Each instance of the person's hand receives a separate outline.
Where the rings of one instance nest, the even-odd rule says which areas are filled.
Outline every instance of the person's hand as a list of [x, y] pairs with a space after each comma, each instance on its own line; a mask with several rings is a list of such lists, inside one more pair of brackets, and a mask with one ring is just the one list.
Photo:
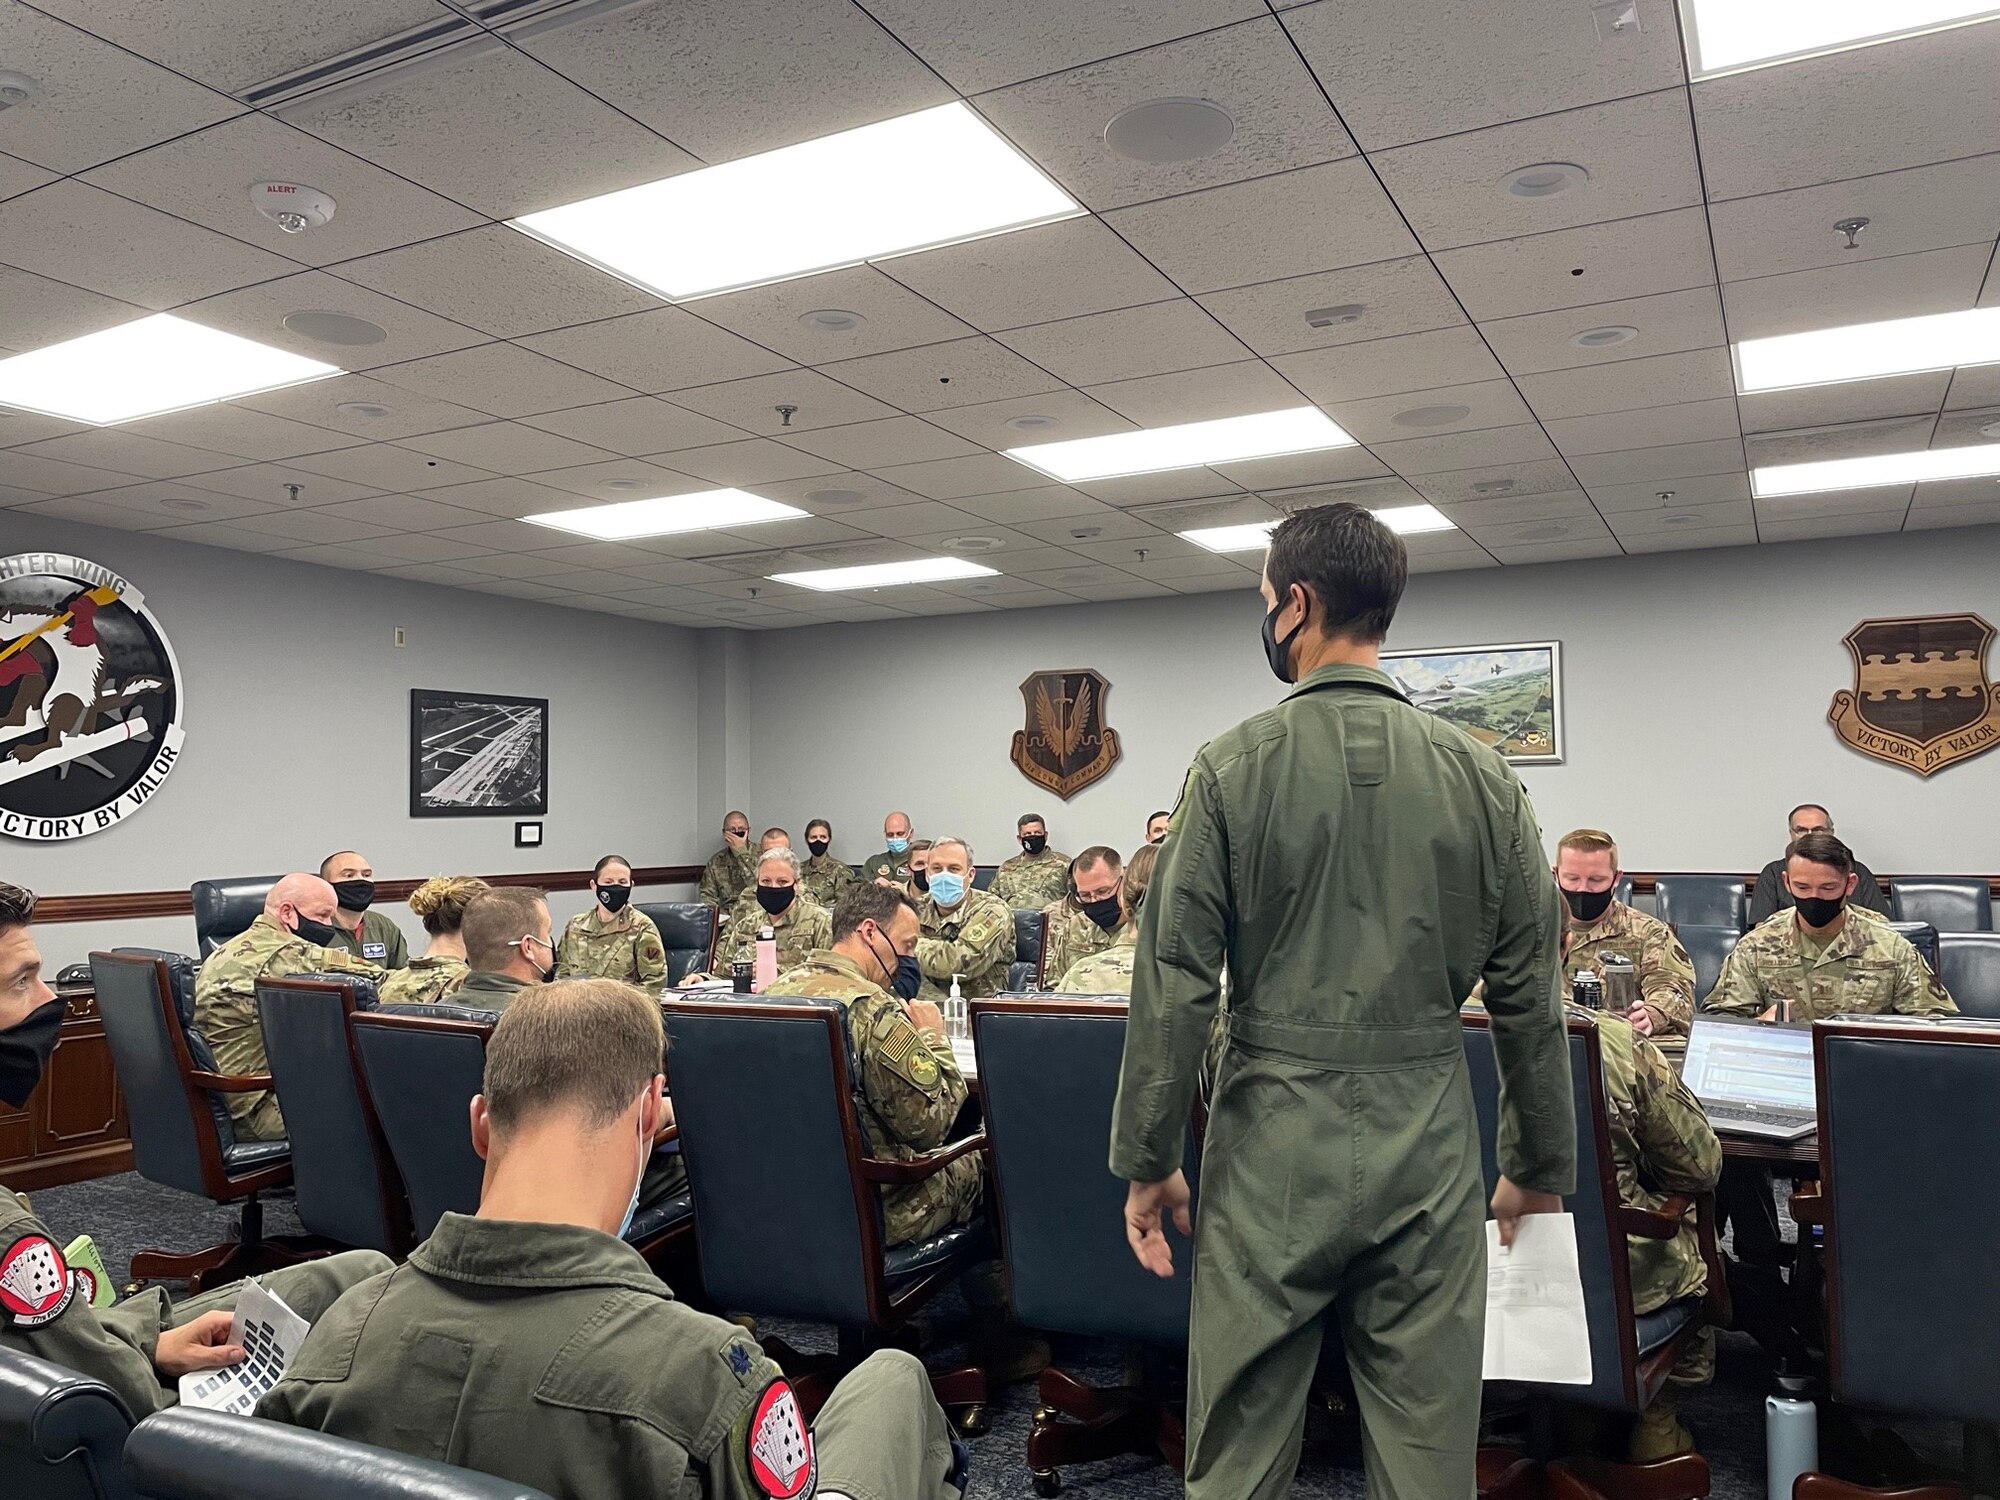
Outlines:
[[1164, 1231], [1164, 1211], [1171, 1209], [1175, 1226], [1183, 1236], [1191, 1236], [1190, 1191], [1183, 1172], [1177, 1170], [1172, 1176], [1159, 1182], [1130, 1184], [1124, 1214], [1128, 1242], [1140, 1264], [1158, 1277], [1169, 1278], [1173, 1275], [1173, 1256]]
[[154, 1364], [164, 1375], [174, 1378], [197, 1371], [226, 1368], [243, 1362], [246, 1357], [244, 1347], [229, 1342], [233, 1321], [233, 1313], [218, 1310], [205, 1313], [180, 1326], [163, 1330], [156, 1341]]
[[905, 1006], [907, 1016], [920, 1033], [931, 1033], [940, 1038], [944, 1037], [946, 1033], [942, 1012], [939, 1006], [934, 1002], [922, 1000], [910, 1000]]
[[1511, 1246], [1518, 1228], [1519, 1219], [1530, 1214], [1562, 1212], [1561, 1195], [1524, 1189], [1502, 1174], [1491, 1202], [1492, 1210], [1499, 1225], [1500, 1242], [1504, 1246]]
[[726, 845], [732, 850], [741, 850], [747, 846], [747, 835], [739, 835], [725, 831], [724, 835]]
[[1640, 1035], [1651, 1037], [1654, 1029], [1651, 1012], [1647, 1004], [1641, 1003], [1633, 1007], [1627, 1018], [1634, 1030]]

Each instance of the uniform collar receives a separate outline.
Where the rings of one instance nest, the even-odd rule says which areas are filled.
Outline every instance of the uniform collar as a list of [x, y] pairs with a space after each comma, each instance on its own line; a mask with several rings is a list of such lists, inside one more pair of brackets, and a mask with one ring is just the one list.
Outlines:
[[[1850, 902], [1847, 912], [1847, 918], [1838, 934], [1821, 950], [1817, 962], [1823, 963], [1855, 956], [1866, 946], [1869, 934], [1865, 924], [1857, 921], [1855, 911]], [[1792, 949], [1802, 957], [1805, 953], [1805, 935], [1798, 922], [1796, 906], [1786, 913], [1793, 918], [1787, 928]]]
[[924, 893], [919, 911], [920, 923], [933, 923], [941, 925], [946, 922], [963, 920], [972, 906], [976, 892], [968, 879], [966, 894], [957, 906], [947, 911], [939, 907], [934, 897], [928, 892]]
[[1326, 688], [1345, 685], [1356, 685], [1381, 691], [1407, 703], [1407, 698], [1388, 674], [1379, 669], [1350, 663], [1332, 663], [1315, 670], [1295, 685], [1286, 696], [1287, 700]]
[[495, 971], [468, 970], [457, 989], [460, 994], [468, 991], [511, 995], [527, 987], [528, 982], [511, 975]]
[[629, 896], [626, 906], [618, 912], [608, 914], [607, 920], [599, 920], [597, 914], [602, 908], [593, 894], [591, 908], [581, 913], [573, 920], [583, 925], [586, 933], [627, 931], [637, 925], [632, 919], [638, 915], [630, 903]]
[[446, 1212], [430, 1238], [412, 1252], [409, 1260], [422, 1272], [438, 1278], [473, 1284], [543, 1290], [600, 1286], [622, 1288], [671, 1300], [673, 1295], [634, 1248], [600, 1230], [578, 1225], [493, 1220]]
[[1573, 917], [1565, 916], [1565, 933], [1569, 940], [1581, 939], [1587, 934], [1601, 932], [1607, 936], [1621, 934], [1625, 929], [1625, 915], [1632, 909], [1624, 903], [1614, 899], [1602, 914], [1590, 924], [1578, 924]]

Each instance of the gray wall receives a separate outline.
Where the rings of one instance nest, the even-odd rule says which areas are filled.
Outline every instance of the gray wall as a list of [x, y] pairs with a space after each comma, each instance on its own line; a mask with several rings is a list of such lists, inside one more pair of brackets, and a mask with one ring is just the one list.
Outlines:
[[[1824, 800], [1863, 859], [1879, 871], [2000, 871], [2000, 751], [1922, 779], [1845, 747], [1825, 720], [1830, 697], [1853, 680], [1842, 638], [1862, 617], [1972, 611], [2000, 623], [2000, 526], [1844, 540], [1416, 576], [1406, 595], [1390, 645], [1412, 647], [1560, 639], [1563, 649], [1566, 764], [1522, 769], [1549, 839], [1578, 824], [1609, 827], [1632, 869], [1751, 869], [1781, 849], [1785, 811], [1800, 800]], [[882, 812], [904, 806], [924, 833], [962, 832], [987, 860], [1012, 852], [1013, 816], [1027, 809], [1048, 814], [1055, 844], [1069, 853], [1092, 841], [1133, 847], [1151, 810], [1174, 803], [1188, 760], [1205, 740], [1279, 696], [1257, 644], [1262, 604], [1248, 589], [1238, 594], [843, 626], [749, 637], [748, 686], [756, 731], [740, 753], [753, 823], [780, 822], [798, 834], [807, 816], [830, 816], [849, 859], [878, 847]], [[1109, 720], [1123, 740], [1123, 761], [1066, 805], [1026, 781], [1007, 759], [1012, 734], [1024, 721], [1018, 685], [1031, 671], [1089, 666], [1110, 679]]]
[[[58, 845], [0, 839], [0, 877], [56, 894], [185, 887], [193, 878], [311, 867], [336, 847], [359, 846], [383, 876], [584, 868], [614, 848], [641, 863], [682, 863], [707, 854], [695, 824], [697, 633], [625, 619], [606, 643], [609, 616], [10, 513], [0, 514], [0, 555], [43, 549], [72, 552], [119, 570], [141, 589], [177, 654], [185, 691], [183, 760], [141, 811], [107, 831]], [[413, 819], [408, 816], [408, 694], [411, 687], [499, 692], [550, 699], [550, 809], [541, 850], [515, 850], [512, 818]], [[191, 922], [176, 918], [144, 923], [64, 924], [45, 929], [43, 947], [64, 962], [108, 941], [190, 945]], [[405, 906], [389, 909], [421, 947], [421, 931]], [[581, 909], [581, 897], [557, 897], [558, 913]], [[405, 627], [407, 646], [393, 647], [393, 627]]]

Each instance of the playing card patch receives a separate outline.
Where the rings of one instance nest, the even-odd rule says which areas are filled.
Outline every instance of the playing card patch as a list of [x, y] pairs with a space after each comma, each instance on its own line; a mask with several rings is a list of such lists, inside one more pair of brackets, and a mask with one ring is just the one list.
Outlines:
[[16, 1241], [0, 1258], [0, 1309], [14, 1328], [34, 1328], [49, 1323], [66, 1311], [78, 1292], [77, 1281], [57, 1247], [45, 1235], [31, 1234]]
[[762, 1494], [774, 1500], [807, 1500], [817, 1492], [817, 1464], [812, 1437], [789, 1382], [781, 1379], [768, 1386], [760, 1399], [750, 1427], [747, 1456], [751, 1474]]

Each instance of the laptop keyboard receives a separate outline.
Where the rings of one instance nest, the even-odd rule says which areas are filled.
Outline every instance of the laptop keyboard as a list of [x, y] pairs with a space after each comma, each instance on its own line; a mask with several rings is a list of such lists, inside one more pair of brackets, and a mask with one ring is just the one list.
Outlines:
[[1760, 1109], [1720, 1104], [1705, 1104], [1704, 1108], [1711, 1121], [1742, 1122], [1789, 1126], [1814, 1123], [1816, 1116], [1809, 1112], [1764, 1108]]

